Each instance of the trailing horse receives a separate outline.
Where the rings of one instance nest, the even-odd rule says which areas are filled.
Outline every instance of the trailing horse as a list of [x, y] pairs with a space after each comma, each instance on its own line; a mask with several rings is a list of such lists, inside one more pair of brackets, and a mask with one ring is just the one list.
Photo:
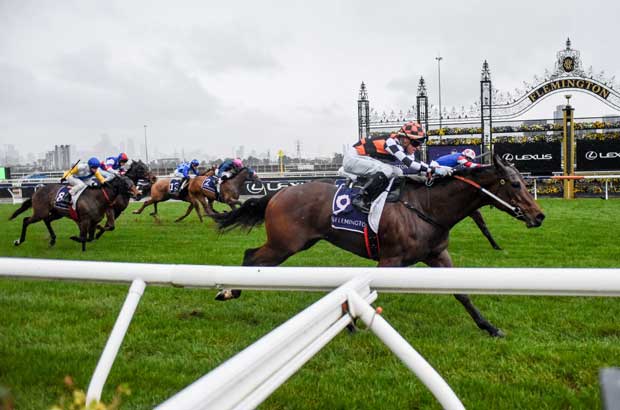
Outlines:
[[[143, 191], [150, 191], [151, 186], [156, 182], [157, 178], [149, 169], [147, 165], [140, 160], [132, 161], [132, 162], [128, 170], [124, 175], [130, 179], [138, 189], [139, 193], [136, 197], [138, 200], [140, 195], [143, 195]], [[117, 196], [111, 207], [106, 210], [106, 221], [105, 226], [97, 225], [97, 230], [96, 239], [98, 239], [107, 231], [111, 231], [115, 229], [115, 221], [127, 207], [129, 203], [130, 195], [129, 191]]]
[[[201, 204], [207, 216], [212, 216], [218, 212], [213, 209], [213, 202], [217, 201], [226, 204], [233, 210], [242, 204], [239, 198], [245, 181], [260, 181], [259, 177], [253, 169], [249, 168], [243, 168], [230, 178], [221, 183], [219, 195], [215, 191], [215, 186], [211, 187], [206, 180], [212, 176], [199, 176], [192, 179], [189, 184], [188, 191], [189, 195], [192, 200], [185, 214], [177, 219], [178, 222], [189, 215], [197, 202]], [[198, 207], [195, 208], [200, 218], [200, 212]]]
[[139, 194], [133, 183], [128, 177], [120, 176], [105, 183], [99, 188], [86, 188], [78, 198], [76, 213], [78, 215], [73, 215], [70, 208], [63, 209], [56, 206], [59, 195], [63, 195], [61, 190], [67, 185], [59, 184], [51, 184], [43, 186], [34, 193], [32, 197], [23, 202], [19, 208], [8, 218], [11, 220], [31, 207], [33, 208], [32, 216], [23, 218], [22, 231], [19, 239], [14, 241], [16, 247], [26, 240], [27, 227], [31, 224], [43, 220], [50, 234], [50, 247], [56, 243], [56, 236], [51, 225], [52, 221], [68, 216], [76, 222], [80, 230], [80, 235], [70, 237], [82, 244], [82, 251], [86, 250], [86, 241], [93, 241], [96, 226], [102, 220], [107, 208], [111, 207], [116, 198], [127, 193]]
[[[150, 214], [152, 217], [157, 217], [158, 210], [157, 207], [158, 203], [173, 199], [183, 200], [190, 203], [187, 214], [194, 208], [199, 209], [199, 204], [198, 200], [190, 196], [187, 188], [175, 195], [170, 193], [170, 184], [173, 179], [179, 179], [177, 178], [167, 177], [165, 178], [159, 178], [151, 187], [149, 199], [143, 202], [142, 206], [138, 210], [134, 210], [132, 214], [141, 214], [146, 207], [152, 204], [154, 209]], [[190, 179], [190, 184], [193, 179], [203, 176], [210, 176], [214, 174], [214, 168], [210, 168], [200, 175], [194, 178]], [[198, 211], [199, 220], [200, 219], [202, 223], [202, 217]], [[179, 218], [174, 222], [177, 222], [183, 218]]]
[[[524, 181], [515, 167], [496, 156], [492, 166], [457, 171], [453, 178], [436, 179], [430, 188], [424, 184], [406, 181], [397, 202], [386, 203], [380, 221], [377, 237], [379, 245], [376, 257], [379, 267], [403, 267], [422, 262], [432, 267], [452, 267], [452, 261], [447, 249], [450, 229], [455, 225], [481, 207], [487, 205], [492, 205], [522, 221], [530, 228], [541, 226], [544, 214], [527, 189]], [[277, 266], [293, 255], [309, 248], [322, 239], [361, 257], [370, 258], [367, 239], [364, 235], [332, 228], [332, 201], [337, 190], [336, 186], [319, 182], [313, 182], [286, 188], [273, 195], [247, 200], [241, 207], [226, 214], [219, 214], [214, 216], [220, 230], [225, 231], [238, 227], [249, 229], [264, 221], [268, 241], [262, 247], [245, 250], [243, 266]], [[502, 331], [486, 320], [473, 304], [466, 294], [454, 295], [463, 305], [480, 329], [486, 330], [491, 336], [503, 336]], [[240, 296], [241, 290], [222, 290], [217, 297], [220, 301]]]
[[[223, 182], [220, 187], [220, 195], [216, 198], [215, 192], [211, 191], [204, 187], [204, 182], [214, 175], [214, 170], [210, 169], [204, 174], [190, 179], [186, 189], [182, 191], [176, 198], [190, 203], [185, 213], [174, 221], [179, 222], [189, 215], [195, 208], [199, 219], [202, 223], [203, 219], [200, 210], [201, 204], [206, 215], [211, 216], [217, 213], [213, 208], [212, 205], [215, 200], [228, 204], [233, 209], [240, 204], [239, 198], [243, 185], [246, 180], [259, 180], [257, 175], [251, 168], [243, 168], [232, 177]], [[160, 178], [153, 186], [151, 190], [151, 198], [143, 203], [140, 209], [133, 211], [134, 214], [139, 214], [148, 206], [153, 204], [155, 210], [149, 215], [157, 217], [157, 203], [173, 198], [169, 191], [170, 182], [174, 178]]]

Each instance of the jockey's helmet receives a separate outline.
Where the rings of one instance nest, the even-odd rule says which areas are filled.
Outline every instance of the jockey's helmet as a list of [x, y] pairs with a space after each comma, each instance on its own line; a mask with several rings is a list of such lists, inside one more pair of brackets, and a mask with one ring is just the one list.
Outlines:
[[414, 121], [406, 122], [397, 132], [398, 137], [405, 137], [409, 138], [413, 143], [417, 142], [416, 146], [422, 143], [426, 140], [426, 135], [422, 126], [418, 123]]
[[462, 151], [462, 155], [471, 160], [475, 159], [476, 155], [474, 151], [471, 149], [466, 149]]
[[88, 161], [88, 166], [91, 168], [99, 168], [100, 166], [100, 161], [95, 157], [91, 157]]
[[232, 163], [235, 168], [241, 168], [243, 167], [243, 163], [242, 163], [241, 159], [237, 158], [235, 158]]
[[192, 159], [194, 160], [191, 160], [190, 164], [192, 167], [196, 167], [199, 166], [200, 163], [199, 162], [197, 159]]
[[126, 153], [123, 152], [118, 155], [118, 162], [126, 162], [128, 161], [128, 157]]

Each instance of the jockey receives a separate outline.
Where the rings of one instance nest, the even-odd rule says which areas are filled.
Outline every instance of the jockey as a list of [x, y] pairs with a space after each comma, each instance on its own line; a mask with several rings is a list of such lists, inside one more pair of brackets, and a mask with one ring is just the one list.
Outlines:
[[217, 185], [216, 183], [217, 192], [220, 192], [220, 187], [223, 182], [232, 177], [242, 169], [244, 165], [241, 159], [237, 158], [233, 159], [227, 159], [219, 165], [214, 174], [218, 177]]
[[[434, 164], [428, 165], [415, 159], [414, 154], [417, 149], [427, 138], [421, 125], [416, 122], [407, 122], [396, 132], [387, 137], [372, 137], [364, 138], [352, 146], [345, 152], [343, 160], [343, 170], [348, 173], [360, 176], [369, 176], [368, 180], [362, 188], [360, 195], [353, 199], [352, 204], [367, 212], [369, 210], [372, 199], [385, 189], [389, 179], [407, 174], [426, 174], [430, 176], [446, 176], [451, 174], [451, 168]], [[393, 165], [388, 163], [397, 162]], [[404, 166], [404, 170], [400, 166]]]
[[439, 164], [443, 166], [448, 166], [453, 168], [457, 166], [468, 168], [481, 167], [482, 165], [478, 163], [473, 162], [476, 156], [475, 152], [471, 149], [466, 149], [460, 153], [455, 153], [442, 156], [434, 160]]
[[122, 152], [116, 157], [112, 156], [106, 158], [105, 162], [102, 162], [102, 169], [110, 173], [117, 175], [123, 175], [126, 171], [125, 166], [128, 161], [128, 157], [126, 153]]
[[100, 164], [99, 160], [95, 157], [91, 157], [87, 163], [79, 163], [69, 170], [65, 172], [61, 180], [62, 183], [65, 179], [71, 187], [70, 192], [73, 199], [89, 185], [93, 185], [97, 183], [97, 181], [102, 184], [112, 178], [105, 178], [99, 170]]
[[177, 168], [175, 172], [174, 176], [182, 179], [179, 190], [179, 193], [184, 189], [186, 184], [190, 177], [190, 172], [193, 172], [195, 176], [199, 175], [198, 171], [198, 167], [200, 163], [197, 159], [193, 159], [189, 162], [185, 162], [180, 164]]

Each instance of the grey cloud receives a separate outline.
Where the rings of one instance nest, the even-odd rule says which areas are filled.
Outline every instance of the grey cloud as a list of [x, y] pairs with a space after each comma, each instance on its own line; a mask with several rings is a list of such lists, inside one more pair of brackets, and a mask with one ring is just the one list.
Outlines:
[[231, 70], [254, 71], [278, 69], [280, 65], [273, 51], [265, 45], [271, 43], [266, 41], [259, 31], [243, 26], [230, 25], [226, 27], [201, 27], [193, 29], [189, 37], [188, 46], [191, 54], [196, 60], [198, 66], [211, 73], [223, 73]]

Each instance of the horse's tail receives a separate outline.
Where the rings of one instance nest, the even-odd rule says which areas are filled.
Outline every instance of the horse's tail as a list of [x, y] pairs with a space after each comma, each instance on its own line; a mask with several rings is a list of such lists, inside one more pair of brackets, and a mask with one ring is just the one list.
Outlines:
[[255, 226], [264, 222], [266, 208], [269, 201], [270, 201], [274, 194], [269, 194], [259, 198], [251, 198], [247, 200], [238, 208], [231, 211], [231, 212], [213, 215], [213, 218], [218, 225], [218, 230], [222, 232], [226, 232], [236, 228], [245, 228], [248, 232]]
[[28, 209], [32, 206], [32, 200], [33, 199], [29, 198], [22, 202], [22, 203], [20, 207], [10, 216], [9, 220], [12, 220], [20, 214], [22, 213]]

